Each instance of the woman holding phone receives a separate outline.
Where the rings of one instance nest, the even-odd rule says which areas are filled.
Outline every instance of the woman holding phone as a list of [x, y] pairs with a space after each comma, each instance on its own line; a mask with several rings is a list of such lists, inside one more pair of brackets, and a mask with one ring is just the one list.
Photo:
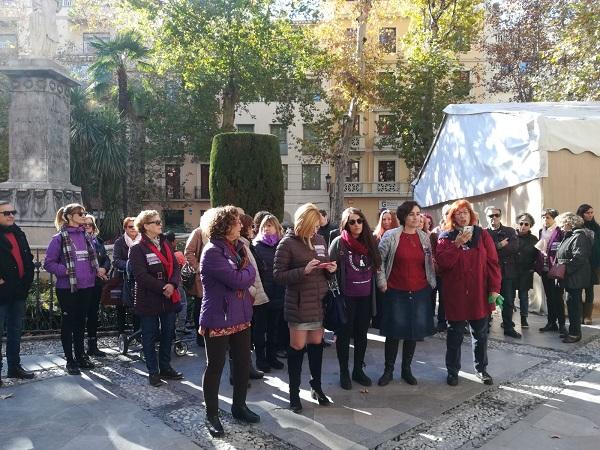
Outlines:
[[324, 238], [317, 233], [320, 222], [319, 210], [315, 205], [308, 203], [300, 207], [295, 214], [294, 227], [288, 231], [277, 247], [275, 254], [273, 271], [274, 281], [286, 286], [284, 305], [284, 315], [290, 329], [290, 346], [288, 350], [288, 365], [290, 400], [290, 407], [296, 414], [302, 411], [299, 394], [302, 364], [305, 348], [308, 355], [310, 373], [312, 378], [310, 382], [312, 397], [318, 401], [320, 405], [329, 405], [330, 401], [323, 392], [321, 385], [323, 323], [323, 310], [322, 301], [328, 290], [328, 280], [337, 269], [337, 262], [330, 262]]

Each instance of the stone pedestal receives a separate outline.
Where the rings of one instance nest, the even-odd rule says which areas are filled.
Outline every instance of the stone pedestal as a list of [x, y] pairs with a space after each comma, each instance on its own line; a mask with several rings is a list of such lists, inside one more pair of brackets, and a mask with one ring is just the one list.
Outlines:
[[0, 67], [0, 72], [8, 76], [10, 81], [11, 99], [9, 110], [9, 181], [0, 184], [0, 200], [10, 201], [17, 210], [17, 223], [28, 235], [30, 243], [40, 245], [47, 244], [51, 235], [56, 233], [53, 223], [56, 212], [63, 205], [74, 202], [81, 203], [81, 188], [70, 184], [70, 89], [78, 84], [66, 74], [63, 68], [51, 60], [41, 59], [15, 59]]

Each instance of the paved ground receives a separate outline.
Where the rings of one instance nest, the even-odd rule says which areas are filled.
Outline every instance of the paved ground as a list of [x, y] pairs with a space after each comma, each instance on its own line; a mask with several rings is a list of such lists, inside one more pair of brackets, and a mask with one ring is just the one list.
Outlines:
[[[246, 449], [267, 448], [402, 449], [482, 447], [488, 449], [536, 448], [597, 449], [600, 435], [600, 326], [584, 326], [584, 339], [576, 345], [564, 345], [555, 334], [541, 334], [536, 330], [546, 322], [542, 317], [530, 316], [531, 329], [523, 330], [523, 340], [504, 339], [497, 317], [493, 324], [489, 355], [489, 371], [495, 379], [495, 386], [483, 386], [473, 375], [469, 337], [463, 345], [463, 369], [459, 385], [453, 388], [446, 385], [444, 363], [445, 335], [437, 335], [417, 345], [413, 371], [420, 384], [412, 387], [398, 379], [399, 369], [393, 382], [385, 388], [374, 386], [366, 389], [356, 385], [352, 391], [343, 391], [338, 384], [339, 373], [334, 346], [325, 350], [324, 389], [334, 402], [333, 406], [321, 407], [309, 398], [307, 362], [303, 375], [303, 414], [297, 415], [287, 410], [287, 371], [274, 371], [262, 380], [252, 382], [247, 402], [263, 419], [257, 427], [238, 424], [228, 413], [231, 403], [231, 392], [226, 372], [223, 376], [220, 401], [227, 435], [222, 439], [212, 439], [202, 425], [204, 414], [202, 399], [201, 376], [205, 366], [204, 351], [190, 342], [190, 352], [184, 357], [173, 357], [173, 365], [185, 373], [186, 379], [157, 389], [148, 386], [145, 368], [135, 347], [128, 356], [118, 355], [115, 338], [104, 338], [101, 343], [112, 355], [101, 360], [98, 368], [78, 377], [65, 375], [59, 341], [25, 342], [23, 346], [23, 365], [37, 371], [37, 380], [16, 383], [3, 377], [5, 385], [0, 391], [0, 449], [89, 449], [242, 448]], [[383, 369], [383, 340], [375, 334], [370, 334], [366, 372], [376, 381]]]

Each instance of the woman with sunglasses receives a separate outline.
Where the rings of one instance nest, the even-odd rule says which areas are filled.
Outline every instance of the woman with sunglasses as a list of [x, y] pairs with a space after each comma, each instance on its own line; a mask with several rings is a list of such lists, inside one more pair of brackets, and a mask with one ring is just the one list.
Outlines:
[[93, 243], [92, 236], [86, 233], [84, 227], [86, 219], [86, 212], [82, 205], [75, 203], [59, 208], [56, 215], [55, 226], [59, 232], [53, 236], [48, 246], [44, 263], [44, 270], [56, 276], [56, 293], [62, 313], [61, 318], [61, 340], [65, 356], [67, 372], [72, 375], [80, 375], [80, 369], [90, 369], [95, 367], [84, 351], [84, 333], [86, 316], [93, 299], [97, 276], [105, 276], [105, 270], [99, 267], [96, 251]]
[[[143, 350], [146, 364], [149, 374], [149, 384], [157, 388], [163, 384], [162, 379], [178, 380], [183, 378], [182, 374], [173, 369], [170, 364], [172, 342], [175, 332], [175, 324], [176, 314], [182, 309], [178, 288], [180, 277], [180, 267], [172, 250], [162, 232], [162, 222], [158, 212], [154, 210], [144, 210], [135, 218], [135, 225], [142, 237], [139, 243], [131, 248], [129, 257], [135, 279], [134, 290], [134, 311], [140, 318]], [[158, 339], [160, 343], [157, 361], [155, 343]]]
[[520, 213], [517, 217], [517, 221], [518, 251], [516, 257], [516, 270], [517, 274], [516, 283], [516, 287], [520, 304], [521, 328], [529, 328], [527, 320], [529, 303], [529, 290], [533, 288], [533, 280], [534, 266], [537, 259], [538, 251], [535, 246], [539, 240], [531, 232], [531, 228], [535, 222], [532, 216], [528, 213]]
[[375, 302], [375, 276], [381, 265], [381, 260], [375, 239], [362, 211], [356, 208], [347, 208], [342, 214], [340, 225], [341, 235], [332, 242], [329, 249], [330, 261], [337, 261], [337, 270], [336, 274], [340, 291], [344, 296], [347, 318], [347, 323], [340, 329], [336, 330], [336, 348], [340, 371], [340, 386], [347, 391], [353, 388], [348, 367], [350, 339], [352, 336], [354, 345], [354, 361], [352, 375], [353, 380], [364, 386], [372, 385], [371, 380], [363, 371], [367, 342], [367, 334], [371, 319], [376, 307]]
[[102, 239], [98, 238], [99, 230], [93, 215], [89, 214], [85, 216], [85, 222], [84, 226], [85, 230], [91, 237], [97, 255], [99, 268], [93, 295], [87, 313], [86, 327], [88, 338], [88, 349], [87, 354], [90, 356], [103, 357], [107, 355], [98, 349], [97, 341], [98, 313], [103, 284], [108, 280], [107, 274], [111, 266], [111, 262], [103, 243]]
[[385, 234], [379, 245], [382, 262], [382, 270], [377, 273], [377, 286], [385, 295], [382, 305], [382, 314], [380, 333], [386, 337], [385, 346], [385, 365], [384, 372], [377, 383], [381, 386], [386, 386], [393, 378], [393, 372], [399, 347], [399, 341], [403, 339], [401, 374], [401, 378], [410, 385], [417, 385], [417, 380], [412, 374], [411, 365], [416, 347], [416, 342], [434, 334], [433, 316], [430, 299], [432, 290], [436, 285], [436, 277], [430, 240], [428, 235], [419, 228], [420, 220], [420, 207], [415, 201], [406, 201], [397, 208], [397, 214], [400, 224], [398, 228]]
[[[135, 226], [135, 217], [127, 217], [122, 221], [124, 234], [115, 240], [113, 250], [113, 264], [119, 273], [125, 284], [125, 276], [127, 262], [129, 258], [130, 248], [139, 243], [141, 239], [141, 235]], [[123, 285], [122, 294], [122, 298], [123, 304], [117, 306], [117, 325], [119, 334], [124, 334], [126, 325], [126, 313], [127, 305], [132, 305], [132, 299], [127, 298], [128, 292]], [[133, 314], [133, 330], [136, 331], [139, 329], [139, 318]]]

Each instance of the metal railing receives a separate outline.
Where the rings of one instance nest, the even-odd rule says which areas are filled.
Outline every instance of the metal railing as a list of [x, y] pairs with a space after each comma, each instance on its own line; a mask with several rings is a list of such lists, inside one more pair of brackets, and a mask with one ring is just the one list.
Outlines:
[[347, 194], [354, 194], [363, 195], [361, 194], [371, 195], [394, 194], [398, 196], [411, 196], [411, 187], [410, 183], [394, 182], [345, 182], [344, 191]]
[[[61, 323], [60, 309], [56, 295], [55, 286], [55, 276], [43, 270], [43, 262], [46, 251], [46, 246], [32, 246], [32, 252], [34, 256], [34, 279], [26, 303], [26, 308], [24, 324], [24, 332], [28, 334], [54, 334], [59, 332]], [[115, 330], [117, 326], [116, 308], [112, 307], [105, 307], [100, 304], [99, 313], [99, 322], [98, 327], [99, 331], [104, 331]], [[112, 245], [107, 245], [106, 248], [112, 260]]]

